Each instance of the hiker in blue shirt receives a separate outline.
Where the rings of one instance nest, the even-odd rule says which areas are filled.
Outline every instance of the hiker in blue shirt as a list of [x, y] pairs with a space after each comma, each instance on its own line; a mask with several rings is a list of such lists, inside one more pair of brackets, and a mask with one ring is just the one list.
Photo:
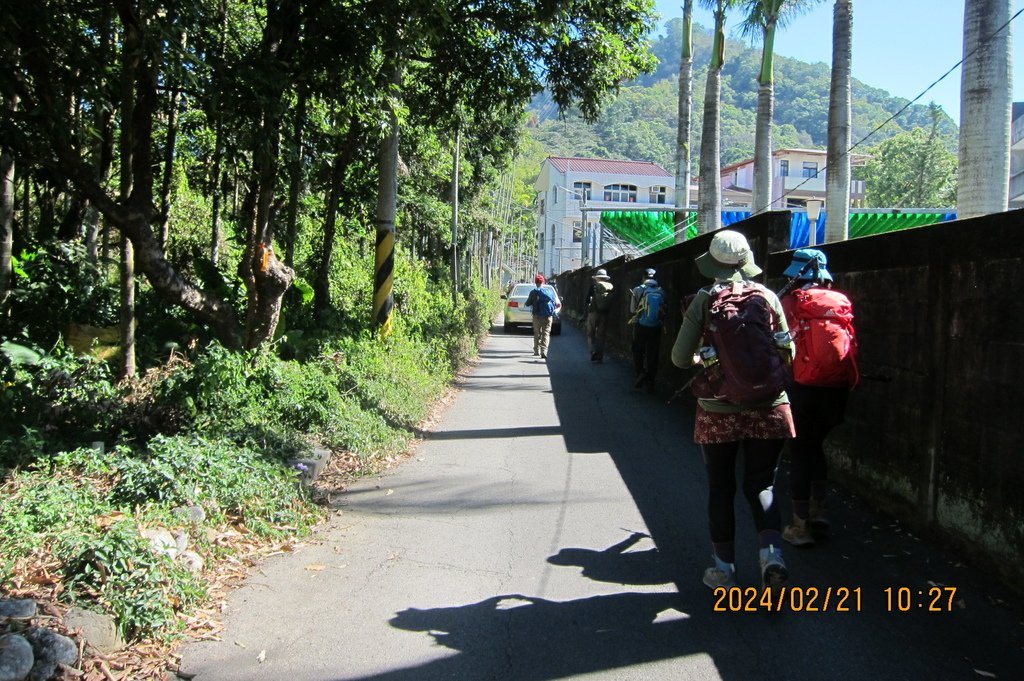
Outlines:
[[658, 370], [660, 345], [665, 311], [663, 290], [655, 279], [649, 277], [643, 284], [644, 289], [630, 322], [634, 325], [633, 359], [637, 375], [635, 387], [640, 388], [645, 385], [650, 392], [654, 392]]
[[532, 309], [532, 321], [534, 337], [533, 354], [546, 360], [554, 314], [560, 305], [557, 294], [551, 286], [545, 285], [545, 277], [541, 274], [537, 274], [535, 278], [535, 288], [531, 290], [524, 305]]

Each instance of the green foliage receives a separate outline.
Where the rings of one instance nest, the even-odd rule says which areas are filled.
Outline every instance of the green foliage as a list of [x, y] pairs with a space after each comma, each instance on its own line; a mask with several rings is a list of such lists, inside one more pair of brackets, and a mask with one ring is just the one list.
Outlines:
[[22, 436], [26, 430], [36, 432], [56, 442], [67, 444], [72, 441], [83, 443], [98, 439], [108, 439], [116, 435], [124, 406], [123, 395], [107, 363], [89, 356], [77, 356], [59, 345], [52, 353], [41, 356], [33, 363], [20, 363], [11, 367], [9, 380], [0, 386], [0, 408], [8, 417], [0, 421], [0, 465], [12, 465], [23, 460], [13, 440]]
[[70, 322], [102, 327], [117, 323], [119, 294], [116, 282], [108, 280], [104, 270], [88, 258], [83, 243], [54, 240], [22, 253], [17, 258], [10, 300], [10, 314], [0, 317], [0, 336], [15, 337], [31, 337], [35, 343], [51, 347], [65, 333]]
[[[173, 633], [180, 613], [187, 612], [205, 597], [204, 583], [181, 564], [155, 551], [139, 531], [145, 527], [188, 533], [193, 549], [211, 558], [216, 551], [207, 538], [205, 528], [224, 528], [229, 523], [261, 537], [278, 537], [296, 532], [305, 533], [319, 515], [306, 504], [293, 473], [251, 449], [196, 437], [155, 438], [146, 449], [119, 448], [106, 454], [92, 448], [66, 451], [14, 474], [0, 490], [0, 589], [8, 588], [23, 563], [48, 555], [59, 561], [70, 599], [115, 615], [122, 633], [130, 638]], [[171, 512], [176, 505], [197, 505], [205, 510], [204, 521], [184, 520]]]
[[871, 157], [858, 178], [865, 180], [866, 194], [865, 200], [868, 207], [903, 208], [933, 208], [956, 206], [957, 167], [957, 156], [949, 150], [948, 145], [940, 136], [923, 129], [915, 129], [889, 138], [870, 151]]

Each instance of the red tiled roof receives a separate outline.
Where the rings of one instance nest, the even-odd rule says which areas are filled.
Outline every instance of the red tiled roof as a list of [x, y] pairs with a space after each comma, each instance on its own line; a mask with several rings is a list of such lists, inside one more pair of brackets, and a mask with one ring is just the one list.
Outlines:
[[662, 177], [673, 177], [670, 173], [659, 165], [648, 161], [614, 160], [572, 157], [561, 157], [549, 156], [547, 159], [558, 172], [566, 172], [570, 170], [574, 172], [615, 174], [622, 175], [642, 175]]

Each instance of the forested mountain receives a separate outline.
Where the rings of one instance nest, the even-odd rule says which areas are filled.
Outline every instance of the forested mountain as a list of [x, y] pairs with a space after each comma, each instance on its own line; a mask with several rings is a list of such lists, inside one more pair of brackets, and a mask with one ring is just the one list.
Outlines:
[[[615, 101], [610, 103], [594, 126], [584, 124], [577, 114], [559, 121], [556, 108], [545, 93], [535, 99], [530, 108], [530, 134], [550, 154], [651, 160], [674, 172], [673, 150], [676, 132], [679, 53], [682, 27], [681, 18], [666, 23], [664, 33], [653, 40], [652, 50], [660, 62], [656, 70], [624, 85]], [[811, 63], [776, 55], [774, 147], [826, 147], [830, 68], [826, 63]], [[721, 139], [723, 165], [753, 157], [760, 47], [728, 39], [722, 78]], [[858, 142], [905, 105], [908, 101], [853, 79], [853, 142]], [[699, 156], [703, 94], [712, 41], [711, 31], [696, 24], [694, 28], [694, 65], [692, 155], [694, 172]], [[914, 105], [865, 141], [858, 151], [865, 151], [902, 131], [932, 127], [927, 103]], [[951, 149], [956, 149], [957, 126], [946, 113], [941, 111], [937, 131]]]

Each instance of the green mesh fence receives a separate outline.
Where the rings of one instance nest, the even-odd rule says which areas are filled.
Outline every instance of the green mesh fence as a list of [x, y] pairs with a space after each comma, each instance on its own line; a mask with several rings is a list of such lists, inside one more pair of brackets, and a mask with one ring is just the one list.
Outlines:
[[[607, 211], [601, 213], [601, 225], [625, 241], [645, 251], [653, 252], [675, 244], [675, 220], [680, 219], [682, 214], [660, 211]], [[956, 219], [956, 213], [931, 211], [908, 213], [851, 213], [849, 219], [849, 237], [853, 238], [884, 233], [943, 222]], [[790, 248], [804, 247], [808, 244], [809, 228], [806, 212], [793, 212], [790, 239]], [[723, 227], [750, 217], [750, 212], [734, 211], [722, 211]], [[686, 239], [694, 238], [698, 232], [696, 211], [685, 216]], [[827, 213], [822, 212], [818, 225], [817, 243], [822, 243]]]
[[602, 226], [632, 245], [645, 250], [661, 250], [675, 243], [675, 219], [685, 220], [686, 238], [690, 239], [697, 235], [697, 216], [696, 212], [686, 214], [669, 212], [623, 211], [601, 211], [600, 218]]
[[900, 213], [896, 214], [878, 213], [854, 213], [850, 215], [849, 226], [849, 238], [878, 234], [937, 223], [957, 218], [955, 213], [925, 212], [923, 213]]

